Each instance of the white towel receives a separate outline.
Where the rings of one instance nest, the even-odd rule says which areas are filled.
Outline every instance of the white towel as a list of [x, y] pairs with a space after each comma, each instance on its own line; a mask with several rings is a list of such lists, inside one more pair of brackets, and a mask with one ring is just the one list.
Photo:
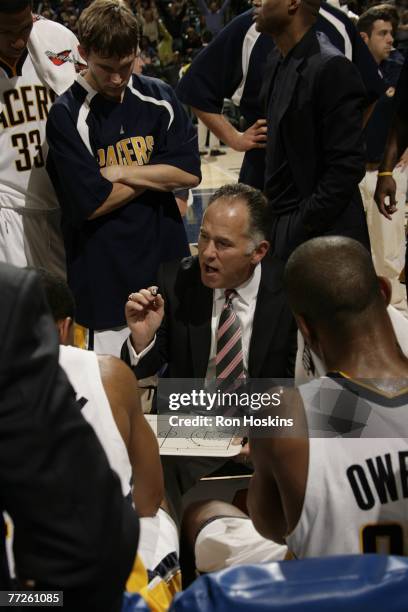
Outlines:
[[74, 33], [62, 25], [34, 15], [34, 24], [28, 42], [28, 51], [41, 80], [59, 96], [70, 87], [75, 80], [78, 72], [86, 67], [85, 61], [80, 56], [78, 50], [79, 43]]

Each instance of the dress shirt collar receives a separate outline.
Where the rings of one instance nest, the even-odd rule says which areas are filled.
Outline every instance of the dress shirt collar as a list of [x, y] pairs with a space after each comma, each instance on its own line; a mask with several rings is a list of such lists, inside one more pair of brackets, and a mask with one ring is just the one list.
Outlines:
[[[235, 288], [235, 292], [239, 295], [240, 299], [248, 306], [257, 298], [261, 276], [261, 265], [262, 264], [258, 263], [255, 268], [253, 273], [249, 279], [239, 286]], [[225, 300], [225, 289], [217, 288], [214, 291], [214, 300]]]

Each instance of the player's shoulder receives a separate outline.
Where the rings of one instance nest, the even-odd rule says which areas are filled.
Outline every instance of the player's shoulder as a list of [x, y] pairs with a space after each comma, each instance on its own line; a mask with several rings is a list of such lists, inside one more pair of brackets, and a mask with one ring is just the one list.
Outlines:
[[158, 100], [169, 100], [173, 101], [175, 98], [175, 94], [173, 88], [168, 84], [158, 78], [134, 74], [132, 75], [131, 86], [132, 92], [137, 94], [135, 95], [146, 96]]
[[321, 32], [317, 32], [316, 35], [319, 47], [320, 54], [318, 58], [317, 58], [320, 64], [325, 64], [330, 61], [334, 58], [342, 58], [343, 61], [349, 62], [344, 55], [331, 41], [327, 35]]
[[226, 33], [230, 34], [234, 32], [241, 32], [245, 34], [254, 24], [253, 15], [254, 14], [252, 9], [251, 9], [237, 16], [229, 22], [225, 28], [217, 36], [217, 37], [221, 34]]
[[351, 20], [343, 10], [328, 3], [323, 1], [321, 5], [319, 10], [320, 16], [326, 19], [332, 23], [336, 28], [342, 27], [346, 28], [348, 34], [355, 34], [356, 30], [355, 26]]
[[[101, 355], [97, 354], [97, 361], [103, 386], [110, 400], [116, 395], [125, 397], [130, 394], [137, 392], [137, 384], [134, 374], [128, 365], [122, 360], [115, 356], [104, 354]], [[110, 401], [111, 405], [117, 403]]]
[[78, 116], [81, 107], [85, 101], [88, 92], [82, 87], [78, 81], [74, 81], [74, 83], [63, 93], [59, 96], [57, 98], [51, 107], [49, 116], [52, 118], [54, 116], [70, 115], [74, 118]]

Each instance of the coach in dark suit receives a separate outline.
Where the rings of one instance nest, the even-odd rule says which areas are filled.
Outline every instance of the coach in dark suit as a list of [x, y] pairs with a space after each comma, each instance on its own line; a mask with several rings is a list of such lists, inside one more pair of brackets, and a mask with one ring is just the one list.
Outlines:
[[[134, 369], [137, 378], [145, 378], [157, 372], [165, 364], [169, 364], [165, 375], [171, 378], [205, 378], [209, 364], [211, 344], [211, 323], [213, 307], [213, 290], [201, 282], [200, 263], [198, 257], [189, 257], [180, 262], [172, 262], [163, 265], [159, 279], [160, 290], [164, 300], [166, 314], [164, 320], [157, 331], [155, 343]], [[248, 357], [248, 374], [249, 378], [290, 377], [293, 373], [291, 355], [293, 355], [293, 322], [289, 313], [282, 290], [281, 277], [282, 267], [279, 261], [267, 255], [260, 264], [261, 270], [259, 287], [253, 319], [253, 324]]]
[[[154, 374], [167, 363], [167, 375], [172, 378], [197, 378], [211, 380], [223, 377], [219, 369], [225, 349], [220, 349], [219, 337], [221, 314], [225, 307], [232, 304], [232, 315], [238, 319], [239, 325], [234, 333], [240, 336], [242, 359], [236, 356], [240, 352], [235, 345], [234, 361], [236, 378], [244, 375], [251, 378], [288, 377], [293, 374], [293, 357], [296, 347], [295, 326], [284, 296], [282, 286], [282, 265], [280, 261], [267, 255], [268, 248], [267, 203], [261, 192], [246, 185], [234, 184], [220, 188], [212, 197], [203, 217], [198, 246], [198, 258], [189, 258], [179, 263], [166, 264], [162, 269], [158, 296], [148, 288], [131, 295], [126, 305], [126, 316], [131, 335], [124, 348], [123, 357], [131, 363], [137, 376], [143, 378]], [[209, 460], [202, 460], [203, 471], [188, 473], [185, 460], [177, 478], [184, 491], [209, 470]], [[168, 468], [170, 460], [166, 459], [165, 478], [175, 477]], [[230, 299], [226, 290], [235, 290]], [[230, 372], [225, 355], [225, 371]]]
[[[37, 590], [64, 590], [64, 610], [95, 609], [111, 612], [120, 610], [123, 590], [134, 561], [138, 538], [138, 519], [131, 505], [123, 498], [119, 481], [110, 468], [104, 452], [93, 430], [81, 415], [73, 390], [58, 363], [58, 341], [54, 324], [35, 273], [0, 264], [0, 520], [4, 509], [11, 516], [14, 526], [14, 553], [17, 577], [23, 587], [28, 583]], [[0, 580], [4, 587], [7, 583], [6, 568], [4, 562], [4, 529], [0, 524]]]
[[255, 9], [257, 30], [271, 35], [276, 45], [267, 68], [268, 80], [263, 84], [266, 97], [268, 133], [265, 184], [265, 193], [275, 218], [271, 235], [272, 246], [276, 255], [285, 260], [296, 246], [314, 236], [336, 234], [355, 238], [369, 248], [369, 238], [358, 184], [365, 174], [365, 151], [362, 129], [366, 92], [356, 67], [333, 46], [324, 34], [316, 33], [313, 28], [320, 4], [318, 0], [266, 0]]

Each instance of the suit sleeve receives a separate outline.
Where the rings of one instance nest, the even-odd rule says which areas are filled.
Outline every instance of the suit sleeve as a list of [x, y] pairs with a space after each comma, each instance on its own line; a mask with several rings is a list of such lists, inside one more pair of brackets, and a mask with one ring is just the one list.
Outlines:
[[88, 609], [115, 610], [134, 560], [138, 534], [137, 517], [122, 495], [119, 480], [112, 471], [94, 432], [81, 415], [73, 391], [58, 364], [58, 342], [56, 331], [35, 274], [0, 266], [2, 294], [0, 333], [0, 482], [2, 505], [14, 522], [14, 550], [17, 573], [20, 579], [34, 579], [37, 589], [64, 590], [64, 607], [75, 609], [74, 602]]
[[73, 117], [65, 106], [57, 103], [52, 106], [47, 122], [46, 132], [49, 149], [47, 161], [47, 169], [57, 194], [60, 205], [65, 215], [74, 227], [80, 227], [96, 209], [100, 207], [111, 193], [113, 185], [101, 175], [98, 162], [86, 146], [80, 136]]
[[365, 149], [362, 130], [362, 125], [365, 96], [364, 88], [357, 70], [351, 62], [339, 55], [334, 57], [324, 64], [316, 80], [315, 87], [317, 137], [319, 141], [320, 158], [319, 179], [313, 194], [301, 202], [302, 220], [308, 230], [323, 231], [349, 204], [365, 172]]

